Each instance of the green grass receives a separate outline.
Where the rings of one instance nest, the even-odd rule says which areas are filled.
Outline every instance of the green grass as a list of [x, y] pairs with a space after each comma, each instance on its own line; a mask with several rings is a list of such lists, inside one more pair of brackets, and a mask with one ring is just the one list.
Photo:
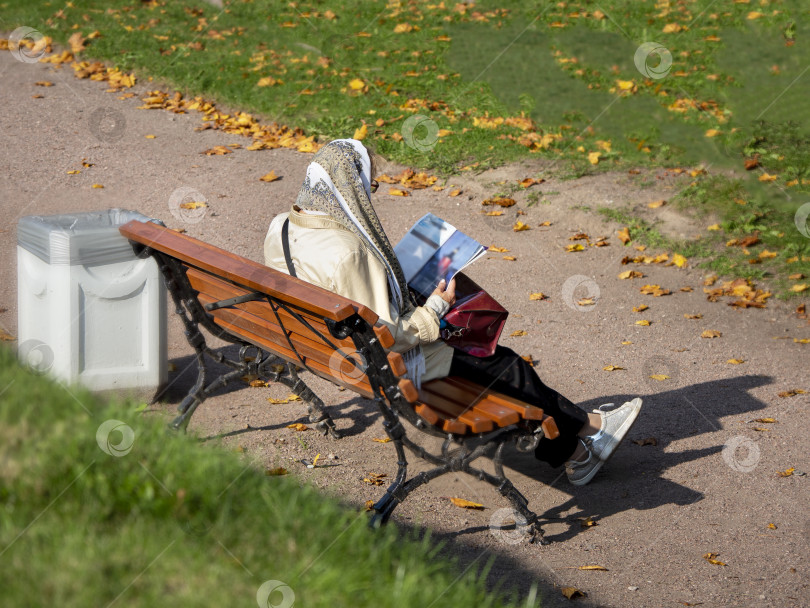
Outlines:
[[[692, 0], [668, 5], [634, 0], [576, 1], [534, 4], [481, 0], [474, 5], [430, 2], [386, 3], [370, 0], [303, 0], [294, 3], [266, 0], [226, 0], [224, 10], [193, 0], [134, 2], [127, 0], [89, 0], [78, 2], [7, 0], [0, 2], [0, 29], [30, 25], [64, 45], [73, 33], [101, 32], [81, 54], [82, 59], [102, 59], [158, 83], [167, 83], [187, 94], [201, 94], [229, 107], [260, 114], [265, 120], [291, 124], [323, 139], [350, 136], [364, 124], [369, 128], [365, 141], [389, 159], [451, 175], [466, 169], [477, 171], [533, 156], [554, 160], [543, 173], [564, 179], [636, 166], [705, 166], [711, 178], [733, 171], [739, 187], [714, 190], [712, 200], [700, 194], [702, 179], [679, 197], [683, 204], [708, 205], [733, 232], [744, 225], [733, 198], [742, 198], [765, 215], [769, 246], [781, 248], [785, 257], [810, 257], [810, 241], [797, 231], [792, 218], [810, 194], [810, 6], [797, 2], [739, 3]], [[644, 77], [635, 61], [636, 50], [644, 41], [661, 43], [673, 60], [664, 78]], [[407, 144], [405, 121], [417, 115], [426, 115], [443, 135], [426, 148]], [[417, 141], [430, 135], [425, 125], [412, 133]], [[743, 162], [756, 158], [760, 165], [745, 172]], [[275, 86], [256, 86], [263, 77], [277, 80]], [[654, 58], [641, 66], [656, 67]]]
[[[133, 403], [105, 403], [79, 388], [64, 389], [17, 366], [10, 348], [0, 348], [0, 581], [5, 606], [254, 606], [260, 585], [267, 580], [283, 581], [294, 591], [297, 606], [355, 607], [360, 605], [423, 608], [430, 605], [504, 606], [508, 603], [486, 592], [476, 567], [465, 574], [429, 540], [391, 525], [375, 532], [367, 527], [367, 515], [337, 504], [293, 476], [268, 477], [235, 454], [218, 448], [204, 447], [190, 437], [169, 435], [161, 420], [137, 415]], [[100, 425], [109, 418], [122, 421], [135, 432], [131, 450], [118, 458], [101, 451], [96, 437]], [[124, 437], [119, 430], [109, 434], [110, 444], [119, 444]], [[282, 596], [276, 591], [269, 603], [277, 606]]]

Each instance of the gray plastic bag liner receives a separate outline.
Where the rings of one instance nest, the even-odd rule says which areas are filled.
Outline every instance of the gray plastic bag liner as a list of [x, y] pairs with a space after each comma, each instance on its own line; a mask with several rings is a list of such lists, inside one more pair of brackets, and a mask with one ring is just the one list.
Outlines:
[[119, 233], [118, 227], [132, 220], [162, 223], [135, 211], [114, 208], [102, 211], [48, 216], [25, 216], [18, 221], [17, 244], [51, 265], [77, 265], [110, 264], [134, 259], [134, 253], [130, 242]]

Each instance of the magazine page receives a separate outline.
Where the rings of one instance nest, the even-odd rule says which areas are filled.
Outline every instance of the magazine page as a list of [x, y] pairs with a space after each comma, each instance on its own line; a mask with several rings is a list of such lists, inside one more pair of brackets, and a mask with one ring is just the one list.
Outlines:
[[395, 251], [402, 267], [407, 282], [414, 291], [425, 297], [429, 296], [441, 280], [445, 279], [448, 283], [458, 272], [483, 255], [487, 250], [481, 244], [434, 215], [430, 213], [422, 217], [397, 245]]

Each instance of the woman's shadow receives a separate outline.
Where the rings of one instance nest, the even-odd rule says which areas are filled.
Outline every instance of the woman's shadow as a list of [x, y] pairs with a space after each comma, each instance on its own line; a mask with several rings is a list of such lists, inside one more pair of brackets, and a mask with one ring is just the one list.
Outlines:
[[[534, 459], [533, 455], [512, 450], [505, 456], [505, 465], [548, 486], [567, 492], [571, 497], [564, 502], [550, 507], [540, 516], [540, 523], [565, 523], [564, 531], [546, 536], [549, 541], [567, 540], [586, 530], [585, 519], [597, 520], [631, 509], [652, 509], [668, 504], [683, 506], [692, 504], [704, 498], [703, 493], [664, 477], [666, 471], [681, 464], [716, 455], [723, 451], [725, 445], [716, 443], [699, 449], [666, 450], [680, 440], [722, 429], [721, 418], [746, 414], [766, 408], [766, 404], [751, 396], [750, 389], [773, 383], [770, 376], [753, 375], [707, 382], [644, 396], [644, 405], [635, 425], [613, 457], [587, 486], [575, 487], [568, 482], [563, 469], [552, 469]], [[605, 403], [624, 403], [637, 395], [619, 394], [581, 403], [581, 407], [589, 411]], [[531, 507], [539, 513], [538, 497], [528, 496]], [[482, 531], [482, 527], [461, 530], [451, 536]]]

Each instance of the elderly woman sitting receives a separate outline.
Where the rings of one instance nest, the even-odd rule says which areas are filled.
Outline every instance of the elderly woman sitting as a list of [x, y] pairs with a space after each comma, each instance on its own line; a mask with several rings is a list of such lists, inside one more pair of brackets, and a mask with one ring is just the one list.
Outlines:
[[377, 190], [372, 156], [358, 140], [345, 139], [330, 142], [317, 153], [308, 168], [302, 188], [291, 210], [273, 219], [264, 244], [265, 264], [288, 274], [283, 242], [287, 239], [293, 274], [299, 278], [367, 306], [376, 313], [395, 338], [394, 350], [403, 354], [409, 376], [418, 388], [421, 382], [450, 375], [466, 378], [541, 408], [556, 421], [560, 434], [555, 440], [541, 439], [535, 452], [536, 457], [554, 467], [565, 465], [568, 478], [574, 485], [584, 485], [590, 481], [618, 446], [638, 416], [641, 406], [639, 397], [613, 410], [608, 403], [589, 414], [543, 383], [530, 365], [510, 349], [499, 345], [491, 357], [477, 358], [447, 345], [439, 339], [440, 320], [455, 302], [454, 281], [446, 286], [443, 280], [422, 307], [415, 305], [392, 247], [371, 204], [371, 194]]

